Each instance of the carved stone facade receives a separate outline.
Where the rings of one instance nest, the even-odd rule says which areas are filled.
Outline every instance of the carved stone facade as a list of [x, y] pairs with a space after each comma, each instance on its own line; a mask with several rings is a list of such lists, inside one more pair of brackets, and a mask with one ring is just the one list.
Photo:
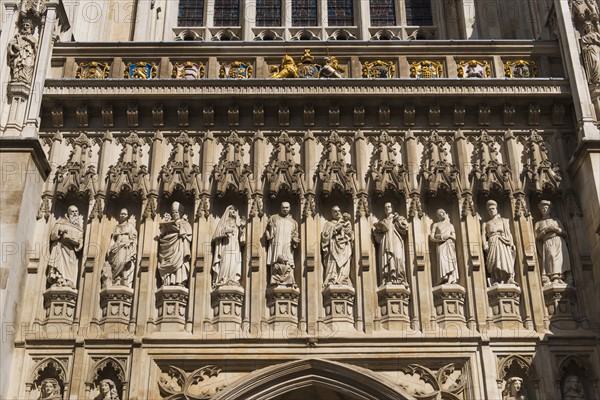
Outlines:
[[[239, 27], [217, 28], [216, 13], [197, 26], [178, 26], [172, 21], [187, 11], [184, 0], [135, 3], [135, 25], [87, 24], [89, 17], [56, 0], [27, 0], [2, 3], [2, 100], [0, 114], [2, 258], [0, 293], [4, 331], [1, 399], [314, 399], [472, 400], [599, 399], [600, 387], [600, 170], [599, 11], [595, 0], [498, 1], [492, 15], [478, 1], [423, 1], [432, 11], [431, 25], [415, 27], [408, 23], [408, 1], [394, 2], [399, 26], [381, 28], [381, 2], [357, 2], [354, 26], [305, 28], [286, 25], [297, 2], [286, 0], [281, 28], [259, 25], [259, 9], [242, 0], [247, 14]], [[99, 43], [88, 43], [87, 25]]]

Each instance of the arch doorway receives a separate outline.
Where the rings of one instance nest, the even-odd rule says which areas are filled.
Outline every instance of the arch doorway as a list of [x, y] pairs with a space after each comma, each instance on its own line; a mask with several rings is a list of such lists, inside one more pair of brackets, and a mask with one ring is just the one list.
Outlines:
[[415, 398], [405, 392], [396, 384], [383, 375], [377, 374], [367, 369], [333, 361], [318, 359], [292, 361], [264, 368], [249, 374], [234, 383], [216, 396], [214, 400], [414, 400]]

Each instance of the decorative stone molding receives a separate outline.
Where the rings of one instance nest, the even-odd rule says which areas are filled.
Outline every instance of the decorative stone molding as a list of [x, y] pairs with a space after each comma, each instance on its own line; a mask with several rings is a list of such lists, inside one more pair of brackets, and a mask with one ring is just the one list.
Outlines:
[[521, 142], [525, 145], [524, 157], [525, 155], [524, 176], [526, 179], [526, 184], [530, 192], [540, 194], [544, 191], [547, 190], [555, 194], [561, 192], [561, 186], [562, 178], [559, 165], [550, 161], [548, 153], [548, 147], [544, 138], [539, 134], [537, 130], [532, 130], [528, 136], [520, 137]]
[[457, 362], [444, 365], [436, 371], [421, 365], [413, 364], [399, 367], [399, 375], [397, 378], [398, 385], [404, 389], [408, 394], [413, 396], [418, 399], [466, 399], [465, 391], [468, 380], [469, 368], [468, 363], [459, 363]]
[[190, 123], [189, 122], [189, 108], [187, 104], [182, 104], [178, 107], [177, 112], [177, 116], [178, 126], [181, 127], [189, 127]]
[[82, 104], [77, 106], [75, 113], [76, 120], [78, 128], [87, 128], [89, 124], [88, 111], [88, 109], [87, 104]]
[[91, 399], [102, 398], [101, 386], [106, 383], [111, 390], [114, 389], [115, 394], [121, 399], [127, 398], [128, 390], [128, 383], [126, 377], [126, 373], [128, 361], [127, 357], [107, 357], [98, 359], [95, 357], [91, 357], [95, 361], [89, 372], [85, 383], [86, 389], [86, 399]]
[[471, 173], [472, 180], [471, 189], [473, 193], [483, 193], [485, 196], [492, 192], [497, 191], [507, 194], [512, 193], [512, 178], [510, 169], [504, 164], [499, 162], [498, 157], [498, 138], [490, 135], [487, 130], [482, 130], [480, 136], [470, 137], [469, 140], [474, 144], [473, 161], [473, 170]]
[[287, 323], [296, 324], [298, 320], [298, 302], [300, 294], [300, 289], [294, 285], [293, 287], [283, 286], [271, 286], [267, 288], [266, 297], [269, 314], [268, 322], [273, 325], [279, 323]]
[[108, 104], [104, 104], [102, 107], [101, 116], [102, 116], [103, 126], [106, 128], [112, 128], [114, 125], [114, 120], [113, 109], [112, 105]]
[[161, 372], [158, 378], [158, 384], [161, 396], [166, 399], [178, 399], [205, 400], [214, 398], [225, 386], [227, 381], [220, 380], [219, 376], [221, 369], [215, 366], [208, 365], [188, 373], [178, 367], [172, 366], [161, 368]]
[[137, 128], [139, 125], [139, 107], [137, 103], [131, 103], [127, 105], [126, 115], [127, 117], [127, 123], [129, 128]]

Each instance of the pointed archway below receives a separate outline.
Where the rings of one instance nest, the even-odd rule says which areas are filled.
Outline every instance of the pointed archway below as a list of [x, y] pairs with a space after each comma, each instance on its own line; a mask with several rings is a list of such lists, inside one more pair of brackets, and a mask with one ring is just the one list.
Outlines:
[[364, 368], [332, 361], [320, 359], [306, 359], [293, 361], [264, 368], [253, 372], [232, 384], [218, 395], [214, 400], [301, 400], [305, 399], [318, 400], [414, 400], [414, 397], [403, 391], [398, 385], [381, 375]]

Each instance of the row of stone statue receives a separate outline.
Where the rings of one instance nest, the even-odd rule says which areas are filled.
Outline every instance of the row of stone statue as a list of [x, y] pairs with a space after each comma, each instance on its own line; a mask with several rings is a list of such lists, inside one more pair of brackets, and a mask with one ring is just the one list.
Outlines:
[[[192, 228], [180, 203], [174, 202], [169, 213], [159, 225], [158, 269], [163, 285], [187, 285], [191, 258]], [[47, 276], [49, 286], [69, 286], [75, 290], [79, 266], [79, 254], [83, 246], [83, 219], [76, 206], [71, 204], [65, 217], [58, 220], [51, 231], [50, 240], [52, 244]], [[214, 288], [226, 285], [239, 285], [242, 274], [242, 248], [245, 244], [246, 220], [231, 204], [226, 209], [212, 236], [213, 253], [212, 266]], [[406, 285], [406, 251], [403, 237], [409, 229], [408, 220], [393, 210], [391, 202], [384, 205], [385, 217], [374, 223], [372, 230], [377, 249], [377, 263], [381, 284]], [[351, 285], [350, 270], [353, 250], [354, 232], [350, 214], [342, 212], [338, 205], [331, 209], [331, 219], [323, 226], [320, 242], [325, 273], [323, 286], [336, 285]], [[269, 218], [265, 234], [267, 244], [267, 264], [271, 269], [270, 285], [295, 286], [294, 273], [294, 253], [300, 242], [298, 223], [291, 217], [291, 205], [285, 201], [281, 206], [280, 213]], [[500, 217], [496, 201], [490, 200], [486, 205], [490, 218], [482, 225], [482, 238], [487, 268], [493, 284], [514, 284], [516, 249], [507, 219]], [[127, 209], [122, 209], [111, 237], [102, 276], [103, 286], [121, 285], [131, 287], [137, 256], [137, 232], [135, 224]], [[544, 284], [570, 277], [570, 261], [565, 238], [566, 232], [561, 223], [550, 215], [551, 203], [544, 199], [538, 204], [543, 218], [535, 224], [535, 230], [544, 271]], [[436, 245], [436, 264], [440, 284], [457, 283], [459, 278], [456, 250], [456, 231], [445, 210], [439, 208], [437, 215], [438, 221], [432, 225], [429, 240]]]
[[[585, 393], [583, 385], [580, 378], [575, 375], [568, 375], [565, 379], [561, 392], [562, 396], [562, 400], [585, 400]], [[502, 400], [528, 400], [523, 386], [524, 380], [520, 377], [511, 377], [505, 380], [505, 384], [502, 393]]]
[[[57, 379], [53, 378], [46, 378], [41, 382], [39, 390], [40, 391], [39, 400], [62, 400], [61, 387]], [[99, 394], [95, 398], [95, 400], [121, 400], [115, 383], [109, 379], [102, 379], [98, 385], [98, 390]]]

